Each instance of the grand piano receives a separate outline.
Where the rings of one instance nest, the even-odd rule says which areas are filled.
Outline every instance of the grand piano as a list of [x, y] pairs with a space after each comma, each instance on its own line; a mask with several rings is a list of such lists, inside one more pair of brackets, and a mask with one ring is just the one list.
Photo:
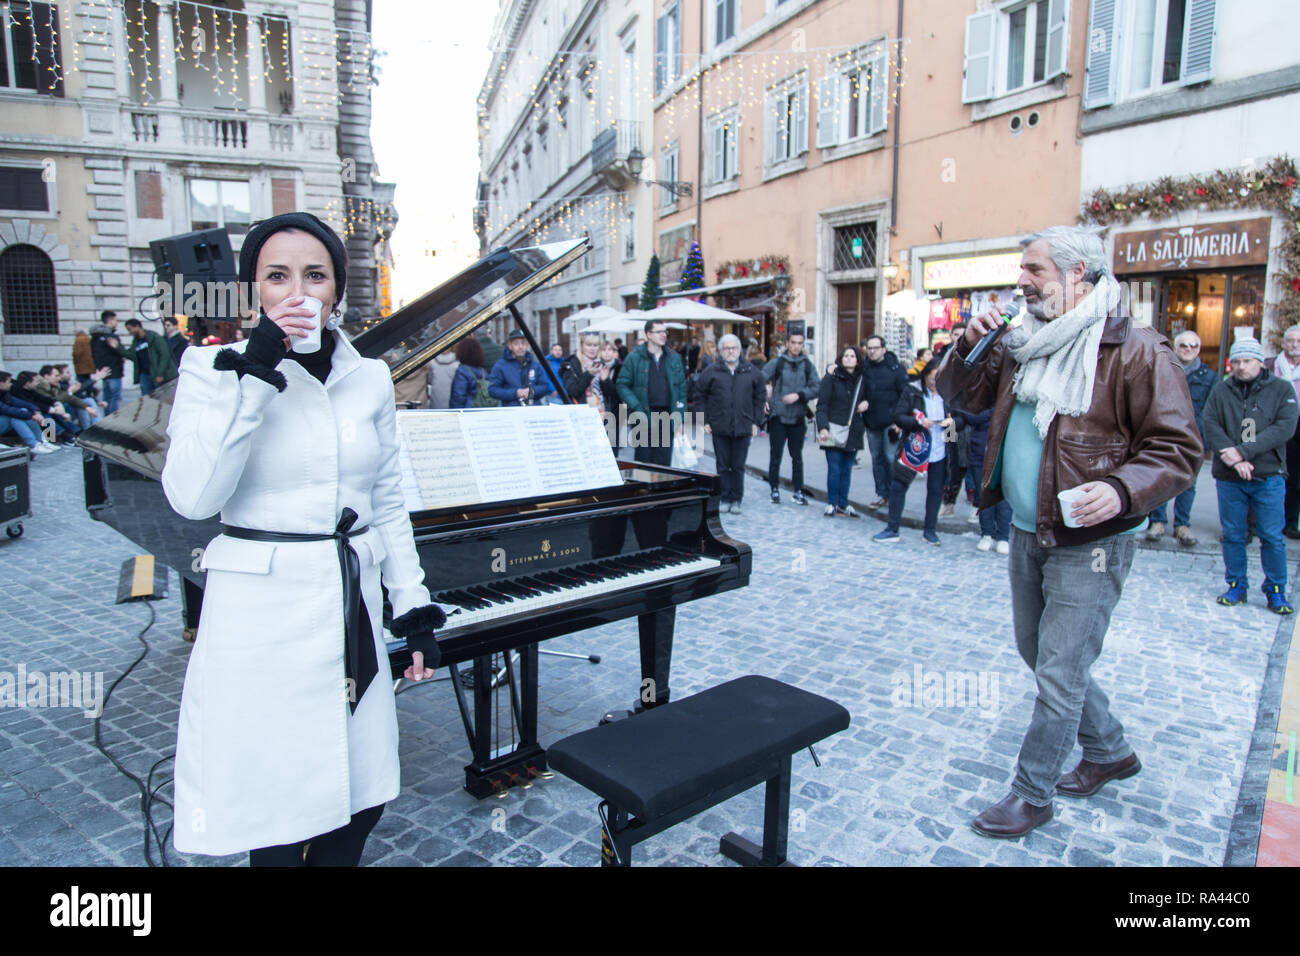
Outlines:
[[[465, 770], [465, 788], [478, 797], [499, 794], [547, 773], [546, 752], [538, 739], [538, 644], [550, 638], [637, 617], [642, 680], [635, 692], [637, 709], [666, 703], [677, 605], [747, 585], [753, 564], [749, 546], [728, 537], [719, 522], [720, 479], [713, 475], [619, 461], [621, 484], [581, 492], [412, 512], [410, 516], [425, 580], [435, 601], [458, 607], [437, 637], [473, 755]], [[125, 406], [81, 434], [86, 505], [93, 518], [106, 523], [177, 571], [181, 581], [185, 639], [194, 639], [200, 615], [205, 574], [198, 566], [202, 550], [220, 531], [218, 518], [190, 522], [171, 511], [160, 482], [168, 441], [166, 432], [175, 382]], [[386, 360], [396, 383], [500, 313], [512, 315], [550, 376], [551, 372], [516, 308], [521, 298], [556, 276], [586, 251], [587, 239], [514, 249], [500, 249], [369, 329], [344, 327], [362, 356]], [[508, 694], [511, 742], [502, 748], [493, 725], [494, 696]], [[386, 633], [392, 676], [397, 680], [412, 660], [406, 645]], [[509, 416], [511, 408], [474, 412]]]

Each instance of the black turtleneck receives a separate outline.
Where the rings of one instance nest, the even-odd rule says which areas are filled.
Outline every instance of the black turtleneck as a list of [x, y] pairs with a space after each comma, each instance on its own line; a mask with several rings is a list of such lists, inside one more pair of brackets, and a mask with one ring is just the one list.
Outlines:
[[286, 353], [285, 358], [296, 362], [323, 385], [328, 377], [331, 368], [332, 358], [336, 343], [335, 332], [326, 328], [321, 335], [321, 346], [316, 352], [306, 353], [295, 352], [291, 349]]

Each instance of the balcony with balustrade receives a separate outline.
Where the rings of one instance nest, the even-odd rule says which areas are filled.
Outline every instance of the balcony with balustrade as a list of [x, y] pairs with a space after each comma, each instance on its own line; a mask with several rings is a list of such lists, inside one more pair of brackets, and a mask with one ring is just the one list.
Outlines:
[[618, 190], [625, 189], [636, 181], [628, 162], [628, 157], [634, 150], [641, 151], [641, 122], [631, 120], [618, 120], [612, 122], [593, 139], [591, 150], [592, 173], [601, 179], [612, 189]]

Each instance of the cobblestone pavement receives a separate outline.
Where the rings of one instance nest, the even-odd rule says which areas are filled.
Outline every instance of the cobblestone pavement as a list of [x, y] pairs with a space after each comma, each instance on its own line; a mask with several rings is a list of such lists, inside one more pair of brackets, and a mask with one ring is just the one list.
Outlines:
[[[1055, 819], [1019, 842], [988, 841], [968, 829], [970, 817], [1006, 793], [1034, 697], [1033, 682], [1012, 646], [1004, 557], [973, 551], [974, 538], [950, 538], [934, 549], [907, 528], [899, 545], [872, 545], [876, 520], [824, 519], [819, 509], [769, 505], [764, 483], [749, 478], [744, 515], [722, 517], [728, 532], [754, 549], [754, 575], [748, 588], [685, 605], [679, 610], [673, 670], [673, 696], [689, 694], [743, 674], [765, 674], [841, 701], [852, 713], [851, 728], [818, 746], [820, 770], [805, 751], [794, 756], [790, 857], [798, 865], [1223, 864], [1236, 805], [1264, 799], [1241, 788], [1270, 650], [1289, 638], [1290, 622], [1267, 613], [1257, 590], [1246, 607], [1217, 607], [1222, 565], [1212, 556], [1140, 550], [1096, 671], [1145, 766], [1141, 774], [1084, 801], [1057, 800]], [[599, 825], [593, 795], [560, 776], [502, 800], [475, 801], [460, 788], [467, 748], [450, 689], [434, 682], [399, 696], [403, 786], [371, 837], [363, 862], [373, 864], [593, 865], [598, 861]], [[105, 688], [140, 652], [135, 636], [149, 618], [144, 605], [113, 605], [121, 563], [138, 549], [114, 531], [89, 519], [82, 505], [79, 453], [66, 450], [32, 463], [34, 510], [22, 539], [0, 543], [0, 672], [103, 671]], [[140, 793], [93, 748], [93, 722], [75, 708], [0, 708], [0, 864], [142, 864]], [[141, 776], [174, 747], [177, 710], [189, 645], [181, 643], [179, 586], [173, 573], [170, 598], [157, 604], [150, 654], [115, 691], [103, 718], [103, 741], [128, 768]], [[549, 642], [550, 649], [601, 653], [602, 664], [542, 657], [540, 723], [543, 744], [592, 725], [603, 711], [632, 702], [639, 680], [634, 621]], [[717, 852], [717, 838], [732, 828], [756, 839], [761, 832], [762, 788], [757, 788], [636, 847], [636, 863], [730, 866]], [[244, 858], [184, 857], [170, 850], [173, 864], [243, 864]]]

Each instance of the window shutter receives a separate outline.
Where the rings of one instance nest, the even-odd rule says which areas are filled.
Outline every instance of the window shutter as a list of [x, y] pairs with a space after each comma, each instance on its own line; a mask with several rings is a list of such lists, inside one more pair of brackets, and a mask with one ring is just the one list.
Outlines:
[[795, 138], [793, 147], [790, 155], [800, 155], [808, 151], [808, 86], [806, 82], [799, 87], [796, 99], [796, 119], [794, 132]]
[[726, 168], [727, 178], [738, 174], [738, 163], [737, 159], [738, 147], [738, 117], [733, 116], [728, 122], [725, 140], [726, 150]]
[[817, 148], [824, 148], [836, 145], [840, 141], [839, 126], [841, 111], [839, 100], [839, 74], [833, 73], [818, 80], [816, 93], [818, 110], [817, 119]]
[[1066, 68], [1066, 45], [1069, 17], [1068, 0], [1050, 0], [1048, 16], [1047, 60], [1045, 78], [1049, 80], [1065, 72]]
[[725, 132], [723, 122], [718, 122], [712, 129], [713, 162], [712, 167], [713, 171], [712, 180], [716, 184], [724, 179], [725, 147]]
[[873, 135], [886, 129], [890, 98], [887, 48], [883, 48], [871, 57], [870, 66], [871, 74], [868, 107], [868, 135]]
[[656, 93], [663, 90], [667, 82], [667, 59], [668, 55], [667, 42], [667, 29], [668, 25], [667, 14], [656, 19], [655, 73], [655, 89]]
[[780, 153], [783, 94], [769, 92], [766, 105], [764, 148], [765, 152], [764, 161], [765, 165], [770, 165], [780, 159]]
[[994, 76], [994, 56], [996, 13], [991, 10], [967, 16], [964, 55], [964, 72], [962, 102], [968, 103], [992, 99]]
[[725, 10], [725, 0], [714, 0], [714, 35], [713, 37], [714, 45], [721, 43], [725, 37], [725, 28], [724, 24]]
[[1115, 54], [1117, 0], [1092, 0], [1087, 43], [1087, 53], [1083, 100], [1083, 109], [1092, 109], [1113, 104], [1116, 98], [1116, 79], [1115, 74], [1118, 58]]
[[1206, 82], [1212, 79], [1215, 44], [1215, 0], [1189, 0], [1188, 4], [1183, 45], [1183, 58], [1180, 81], [1183, 86]]

